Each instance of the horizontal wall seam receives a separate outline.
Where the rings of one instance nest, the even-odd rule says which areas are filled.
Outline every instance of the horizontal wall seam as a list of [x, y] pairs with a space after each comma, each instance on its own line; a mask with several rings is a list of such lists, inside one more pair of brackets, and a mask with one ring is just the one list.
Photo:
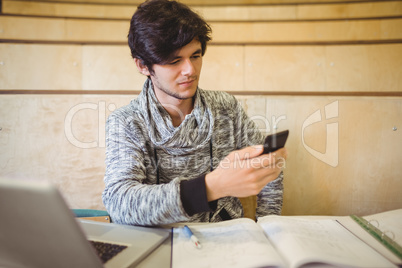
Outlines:
[[[240, 20], [207, 20], [208, 23], [275, 23], [292, 22], [296, 23], [311, 22], [320, 22], [339, 21], [374, 20], [387, 20], [398, 19], [402, 18], [402, 15], [393, 15], [391, 16], [355, 17], [347, 18], [329, 18], [307, 19], [287, 19], [259, 20], [246, 20], [248, 19]], [[2, 12], [0, 16], [7, 17], [39, 18], [48, 19], [73, 20], [83, 20], [106, 21], [130, 21], [131, 17], [127, 18], [114, 18], [86, 17], [64, 16], [38, 15], [31, 15], [8, 13]]]
[[[339, 91], [323, 92], [305, 91], [301, 92], [295, 91], [224, 91], [233, 95], [244, 96], [322, 96], [357, 97], [402, 97], [402, 91], [393, 92], [388, 91], [380, 92], [379, 91], [373, 92], [362, 91], [362, 92], [351, 91], [349, 92]], [[0, 95], [43, 95], [47, 94], [52, 95], [136, 95], [140, 94], [141, 90], [0, 90]]]
[[[208, 43], [208, 45], [217, 46], [308, 46], [323, 45], [327, 46], [336, 45], [364, 45], [389, 44], [402, 43], [402, 39], [386, 39], [382, 40], [362, 40], [328, 41], [308, 41], [302, 42], [302, 41], [266, 42], [267, 41], [261, 42], [214, 42], [212, 41]], [[37, 44], [60, 45], [107, 45], [126, 46], [128, 42], [118, 41], [111, 42], [109, 41], [70, 41], [48, 40], [29, 40], [7, 39], [0, 39], [0, 43], [25, 44]]]
[[[188, 6], [193, 7], [218, 7], [225, 6], [233, 7], [237, 6], [241, 7], [246, 6], [283, 6], [302, 5], [300, 6], [307, 5], [320, 5], [343, 4], [350, 4], [369, 3], [382, 2], [385, 0], [357, 0], [333, 1], [331, 0], [311, 2], [300, 2], [296, 1], [292, 2], [284, 3], [279, 0], [277, 2], [267, 3], [254, 3], [250, 4], [246, 3], [242, 4], [237, 3], [235, 4], [230, 3], [220, 4], [221, 3], [213, 4], [187, 4]], [[81, 1], [83, 2], [72, 1], [48, 0], [50, 1], [42, 0], [38, 0], [32, 1], [29, 2], [48, 3], [71, 4], [97, 5], [114, 6], [137, 6], [143, 1], [138, 1], [138, 3], [133, 3], [113, 1], [113, 3], [107, 2], [91, 2]], [[401, 0], [388, 0], [385, 2], [392, 2], [399, 1]], [[19, 0], [12, 0], [17, 2]], [[23, 0], [19, 2], [26, 2]], [[183, 1], [185, 3], [187, 2]]]

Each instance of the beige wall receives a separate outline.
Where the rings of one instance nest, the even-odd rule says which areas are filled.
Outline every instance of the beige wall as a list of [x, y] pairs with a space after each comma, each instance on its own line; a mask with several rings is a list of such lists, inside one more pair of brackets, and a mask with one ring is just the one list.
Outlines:
[[[402, 152], [396, 148], [401, 144], [402, 136], [400, 128], [402, 105], [400, 98], [352, 97], [337, 97], [279, 96], [273, 97], [243, 96], [239, 98], [247, 112], [257, 123], [263, 132], [271, 132], [276, 122], [278, 129], [290, 129], [290, 135], [287, 145], [290, 155], [285, 168], [285, 191], [284, 214], [332, 214], [343, 215], [353, 213], [364, 214], [401, 207], [400, 192], [402, 171], [400, 164]], [[1, 176], [13, 178], [23, 178], [52, 181], [61, 188], [72, 208], [103, 208], [100, 196], [103, 188], [105, 123], [106, 116], [116, 108], [127, 104], [135, 95], [3, 95], [0, 99], [1, 126], [0, 137], [1, 150], [0, 154]], [[318, 111], [323, 119], [313, 123], [308, 119]], [[327, 119], [331, 114], [335, 117]], [[394, 131], [394, 126], [400, 129]]]
[[[350, 3], [346, 4], [342, 1], [327, 0], [333, 2], [329, 4], [322, 0], [314, 5], [267, 5], [227, 5], [231, 1], [224, 0], [225, 5], [198, 5], [192, 6], [194, 10], [201, 14], [205, 19], [212, 21], [231, 21], [236, 20], [240, 21], [287, 20], [302, 19], [300, 20], [315, 19], [331, 19], [342, 18], [346, 19], [367, 17], [398, 16], [401, 14], [402, 5], [397, 1], [360, 2]], [[125, 4], [113, 5], [94, 5], [85, 0], [85, 4], [71, 1], [48, 2], [44, 1], [39, 2], [18, 0], [3, 0], [3, 12], [7, 14], [15, 14], [64, 17], [102, 18], [123, 19], [129, 19], [136, 8], [134, 1]], [[293, 4], [297, 1], [292, 0]]]
[[[316, 92], [323, 94], [327, 92], [359, 92], [363, 95], [367, 92], [401, 92], [402, 84], [402, 44], [347, 45], [332, 46], [318, 45], [294, 45], [290, 46], [268, 45], [210, 45], [204, 58], [201, 82], [200, 86], [206, 89], [240, 92], [258, 91], [262, 93], [275, 92]], [[45, 89], [50, 90], [141, 90], [144, 78], [137, 70], [127, 45], [83, 45], [19, 44], [0, 43], [1, 62], [0, 67], [0, 89], [27, 90]]]
[[[312, 21], [308, 20], [280, 21], [273, 22], [267, 21], [214, 21], [210, 23], [212, 30], [212, 41], [216, 44], [225, 44], [229, 43], [240, 44], [244, 43], [262, 45], [260, 44], [316, 43], [355, 42], [371, 42], [376, 41], [391, 42], [402, 38], [402, 34], [400, 30], [402, 26], [402, 17], [394, 18], [390, 15], [390, 18], [357, 20], [318, 20]], [[11, 15], [9, 16], [0, 16], [0, 24], [3, 28], [0, 32], [0, 38], [10, 40], [20, 40], [81, 43], [104, 43], [125, 44], [130, 20], [105, 20], [78, 18], [17, 16]], [[35, 29], [46, 29], [46, 31], [39, 31]]]
[[[268, 18], [257, 16], [259, 11], [250, 6], [223, 7], [199, 6], [198, 10], [212, 19], [223, 17], [226, 22], [213, 22], [215, 42], [209, 46], [205, 57], [200, 86], [206, 89], [230, 91], [239, 99], [246, 111], [256, 122], [264, 133], [272, 132], [273, 127], [291, 130], [288, 142], [289, 157], [285, 171], [285, 190], [283, 214], [327, 214], [331, 215], [368, 214], [402, 207], [401, 191], [402, 187], [402, 133], [402, 34], [401, 19], [392, 17], [402, 15], [400, 0], [344, 4], [264, 6]], [[16, 6], [17, 1], [2, 1], [15, 9], [2, 9], [12, 15], [0, 17], [0, 39], [14, 39], [6, 43], [0, 43], [0, 103], [0, 177], [52, 181], [59, 187], [71, 207], [104, 209], [101, 200], [101, 193], [103, 189], [105, 121], [111, 111], [128, 103], [142, 87], [144, 77], [138, 74], [125, 43], [128, 20], [100, 20], [64, 18], [74, 14], [78, 17], [105, 17], [112, 16], [99, 5], [87, 6], [89, 13], [76, 13], [77, 4], [67, 4], [38, 2], [42, 9], [32, 3], [32, 8]], [[15, 16], [19, 12], [38, 16], [38, 10], [46, 11], [45, 17]], [[232, 20], [240, 15], [244, 14], [243, 20], [257, 18], [260, 22], [241, 22]], [[316, 14], [325, 15], [332, 20], [321, 20]], [[343, 21], [347, 16], [358, 20]], [[229, 35], [230, 30], [236, 32], [236, 37]]]

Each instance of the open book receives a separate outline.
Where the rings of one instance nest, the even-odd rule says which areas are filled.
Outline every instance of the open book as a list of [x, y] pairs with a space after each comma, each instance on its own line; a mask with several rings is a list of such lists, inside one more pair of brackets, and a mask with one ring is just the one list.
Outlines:
[[[349, 217], [328, 218], [272, 216], [259, 218], [257, 223], [249, 219], [243, 218], [218, 223], [204, 224], [193, 224], [189, 226], [202, 245], [201, 249], [195, 247], [181, 227], [174, 228], [172, 254], [172, 268], [187, 267], [291, 267], [397, 267], [390, 259], [385, 257], [354, 234], [351, 229], [363, 229]], [[402, 210], [392, 211], [399, 219], [393, 220], [398, 227], [401, 221]], [[348, 230], [341, 224], [342, 220], [348, 223]], [[377, 222], [382, 220], [376, 217]], [[362, 232], [369, 236], [368, 232]], [[388, 215], [383, 213], [377, 215]]]

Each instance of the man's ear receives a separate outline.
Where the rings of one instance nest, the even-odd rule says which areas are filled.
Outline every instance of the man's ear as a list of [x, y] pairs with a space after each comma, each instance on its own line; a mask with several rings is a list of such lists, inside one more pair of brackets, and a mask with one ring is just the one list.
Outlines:
[[139, 71], [141, 73], [146, 76], [150, 76], [150, 73], [147, 67], [147, 66], [144, 65], [142, 60], [138, 59], [139, 58], [134, 58], [134, 60]]

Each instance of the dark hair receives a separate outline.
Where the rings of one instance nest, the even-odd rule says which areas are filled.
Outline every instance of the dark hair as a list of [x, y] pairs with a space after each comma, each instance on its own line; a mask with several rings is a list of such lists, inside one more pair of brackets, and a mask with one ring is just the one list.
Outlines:
[[196, 37], [200, 42], [202, 49], [202, 56], [205, 52], [207, 43], [210, 40], [211, 28], [201, 17], [184, 4], [175, 1], [163, 0], [149, 0], [139, 5], [132, 17], [128, 37], [128, 42], [131, 52], [132, 57], [140, 59], [152, 74], [153, 72], [152, 66], [155, 64], [165, 64], [171, 61], [175, 57], [174, 52], [188, 44]]

